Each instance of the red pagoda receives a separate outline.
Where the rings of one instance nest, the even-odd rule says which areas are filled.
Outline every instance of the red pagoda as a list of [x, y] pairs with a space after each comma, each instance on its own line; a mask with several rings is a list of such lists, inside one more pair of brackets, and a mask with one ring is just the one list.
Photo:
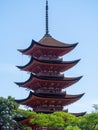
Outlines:
[[[71, 44], [65, 43], [63, 43], [55, 39], [49, 34], [48, 27], [48, 1], [46, 0], [46, 33], [43, 38], [39, 41], [38, 42], [33, 40], [32, 41], [30, 46], [26, 49], [19, 49], [20, 52], [25, 55], [29, 55], [31, 59], [30, 58], [30, 62], [23, 66], [16, 66], [20, 69], [24, 71], [30, 72], [30, 76], [28, 80], [24, 82], [15, 83], [18, 85], [21, 87], [22, 87], [26, 88], [30, 90], [30, 93], [28, 97], [24, 99], [20, 100], [15, 100], [19, 103], [23, 105], [25, 105], [32, 108], [34, 112], [41, 113], [52, 113], [56, 111], [67, 111], [63, 109], [65, 108], [64, 107], [73, 103], [79, 100], [84, 94], [72, 95], [67, 94], [66, 91], [62, 91], [62, 90], [67, 88], [79, 81], [82, 77], [83, 76], [77, 77], [66, 77], [64, 76], [64, 72], [69, 69], [76, 65], [79, 61], [80, 60], [68, 61], [63, 61], [63, 59], [61, 57], [68, 53], [76, 47], [78, 43]], [[82, 115], [85, 113], [80, 113], [75, 115], [79, 116], [77, 115]]]

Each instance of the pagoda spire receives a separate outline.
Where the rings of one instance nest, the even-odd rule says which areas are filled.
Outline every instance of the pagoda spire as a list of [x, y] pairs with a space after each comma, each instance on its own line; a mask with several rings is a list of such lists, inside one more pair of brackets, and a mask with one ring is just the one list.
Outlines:
[[48, 36], [49, 34], [48, 21], [48, 0], [46, 0], [46, 34], [44, 35]]

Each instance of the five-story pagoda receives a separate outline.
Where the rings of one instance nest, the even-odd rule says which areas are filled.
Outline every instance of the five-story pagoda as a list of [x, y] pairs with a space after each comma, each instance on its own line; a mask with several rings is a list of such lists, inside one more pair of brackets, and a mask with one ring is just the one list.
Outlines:
[[29, 55], [31, 58], [29, 63], [28, 63], [24, 66], [16, 66], [20, 69], [24, 71], [30, 72], [30, 77], [27, 81], [18, 83], [15, 83], [21, 87], [22, 87], [26, 88], [30, 90], [30, 92], [29, 96], [25, 99], [19, 100], [15, 100], [19, 103], [23, 105], [25, 105], [32, 108], [34, 112], [51, 113], [57, 111], [67, 111], [63, 109], [65, 108], [64, 107], [75, 102], [81, 98], [84, 94], [74, 95], [70, 95], [65, 92], [67, 91], [61, 91], [72, 85], [80, 80], [82, 76], [78, 77], [66, 77], [64, 76], [64, 72], [69, 69], [76, 65], [79, 61], [80, 60], [68, 61], [64, 61], [62, 60], [64, 59], [60, 58], [72, 50], [77, 46], [77, 43], [73, 44], [71, 44], [63, 43], [55, 39], [49, 34], [48, 27], [48, 0], [46, 0], [46, 33], [42, 39], [38, 42], [32, 40], [31, 44], [27, 49], [21, 50], [22, 49], [19, 50], [22, 54], [27, 55]]

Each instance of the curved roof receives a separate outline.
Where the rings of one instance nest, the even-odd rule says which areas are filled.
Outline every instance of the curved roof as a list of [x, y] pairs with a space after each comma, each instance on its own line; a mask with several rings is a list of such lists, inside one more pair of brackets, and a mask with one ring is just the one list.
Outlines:
[[57, 40], [52, 37], [53, 36], [48, 35], [46, 36], [45, 36], [38, 42], [41, 44], [45, 46], [54, 47], [61, 47], [59, 48], [65, 47], [69, 47], [74, 45], [75, 44], [64, 43]]
[[16, 121], [19, 122], [24, 125], [29, 126], [33, 128], [34, 125], [30, 123], [30, 120], [34, 118], [34, 116], [30, 116], [28, 117], [23, 117], [15, 118]]
[[69, 77], [71, 78], [67, 77], [66, 77], [62, 79], [60, 79], [56, 77], [55, 78], [43, 76], [39, 76], [32, 74], [31, 74], [29, 79], [28, 80], [24, 82], [19, 82], [21, 83], [17, 82], [16, 83], [16, 84], [22, 87], [28, 88], [34, 90], [38, 89], [39, 88], [47, 87], [51, 87], [51, 86], [55, 88], [55, 87], [63, 89], [64, 88], [68, 87], [73, 84], [80, 80], [82, 77], [83, 76], [77, 77]]
[[[37, 50], [39, 49], [37, 48], [44, 49], [50, 49], [54, 50], [57, 49], [55, 50], [59, 49], [63, 49], [63, 51], [66, 50], [65, 52], [67, 53], [73, 49], [78, 43], [70, 44], [65, 43], [65, 44], [61, 42], [56, 40], [50, 36], [47, 36], [43, 37], [39, 42], [37, 42], [33, 40], [32, 41], [30, 46], [26, 49], [17, 49], [24, 54], [28, 55], [32, 55], [33, 53], [33, 56], [36, 51]], [[35, 52], [34, 50], [35, 48]]]
[[50, 97], [47, 96], [47, 97], [44, 95], [42, 95], [36, 94], [30, 91], [30, 92], [29, 96], [25, 99], [19, 100], [15, 100], [16, 102], [22, 104], [22, 105], [26, 105], [32, 108], [35, 107], [37, 107], [41, 102], [41, 104], [45, 104], [45, 102], [48, 102], [48, 104], [52, 104], [59, 105], [57, 104], [64, 106], [68, 105], [75, 102], [81, 98], [84, 94], [83, 92], [83, 94], [73, 95], [67, 95], [64, 97], [58, 97], [50, 96], [52, 97], [48, 96]]
[[77, 64], [80, 60], [79, 58], [79, 60], [69, 61], [64, 61], [54, 60], [56, 61], [52, 60], [44, 60], [43, 58], [43, 60], [32, 57], [31, 58], [31, 59], [29, 63], [27, 65], [23, 66], [17, 66], [19, 69], [31, 72], [36, 73], [40, 72], [41, 70], [45, 70], [45, 68], [56, 71], [63, 72], [67, 70]]
[[82, 112], [78, 113], [69, 113], [78, 117], [81, 116], [83, 116], [87, 113], [85, 112]]

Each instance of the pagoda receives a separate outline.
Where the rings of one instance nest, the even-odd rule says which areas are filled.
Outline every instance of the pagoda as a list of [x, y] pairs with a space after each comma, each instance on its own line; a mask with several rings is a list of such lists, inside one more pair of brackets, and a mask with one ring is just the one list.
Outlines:
[[[55, 39], [49, 34], [48, 23], [48, 0], [46, 0], [46, 32], [43, 38], [37, 42], [38, 41], [32, 40], [31, 43], [29, 47], [25, 49], [19, 49], [19, 50], [22, 54], [30, 56], [30, 62], [23, 66], [17, 66], [19, 69], [30, 73], [30, 76], [28, 80], [24, 82], [16, 82], [17, 86], [18, 84], [19, 86], [30, 90], [29, 96], [24, 99], [16, 100], [15, 101], [23, 105], [25, 105], [32, 108], [33, 111], [39, 113], [52, 113], [56, 111], [69, 111], [63, 108], [79, 100], [84, 94], [84, 93], [76, 95], [71, 95], [66, 93], [68, 92], [62, 90], [66, 90], [67, 87], [69, 87], [79, 81], [82, 77], [83, 76], [75, 77], [68, 77], [64, 76], [64, 73], [69, 69], [76, 65], [80, 60], [81, 59], [70, 61], [63, 61], [63, 59], [62, 57], [68, 53], [76, 47], [78, 43], [68, 44], [70, 43], [64, 43], [59, 41]], [[80, 115], [84, 115], [84, 113], [78, 113], [75, 115], [79, 116]]]

